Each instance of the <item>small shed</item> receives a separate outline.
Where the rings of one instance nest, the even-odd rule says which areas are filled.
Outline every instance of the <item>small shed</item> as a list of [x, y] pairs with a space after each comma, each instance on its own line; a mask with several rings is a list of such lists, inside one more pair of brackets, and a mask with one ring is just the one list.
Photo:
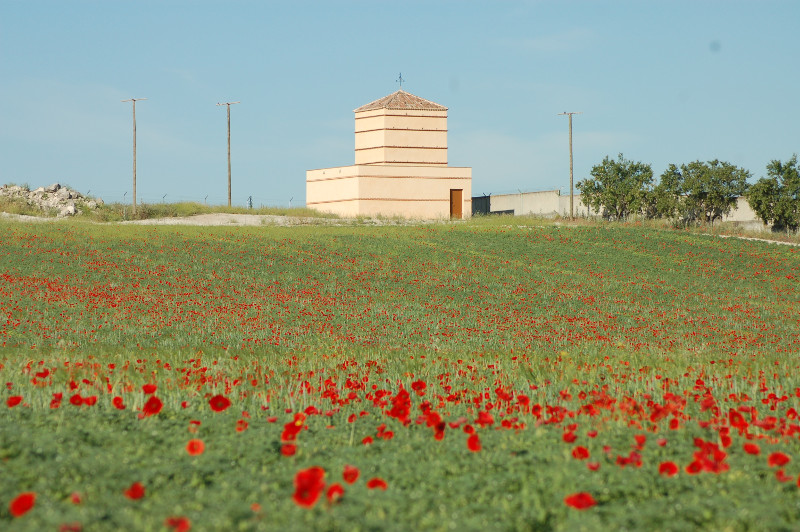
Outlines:
[[471, 214], [471, 168], [447, 166], [447, 108], [399, 89], [391, 94], [355, 109], [355, 165], [311, 170], [306, 173], [306, 203], [308, 207], [349, 217], [379, 215], [429, 219], [442, 218], [467, 219]]

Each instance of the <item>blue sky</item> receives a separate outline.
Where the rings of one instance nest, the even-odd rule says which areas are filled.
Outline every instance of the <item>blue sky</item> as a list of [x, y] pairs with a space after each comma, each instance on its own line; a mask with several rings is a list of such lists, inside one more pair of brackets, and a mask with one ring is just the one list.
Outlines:
[[245, 205], [249, 195], [257, 205], [303, 205], [306, 169], [353, 164], [353, 109], [398, 90], [397, 77], [402, 72], [405, 90], [448, 107], [449, 164], [473, 167], [473, 195], [569, 188], [569, 156], [566, 111], [583, 111], [574, 118], [574, 174], [577, 182], [607, 155], [650, 163], [657, 177], [672, 163], [719, 159], [744, 167], [758, 179], [771, 159], [785, 160], [800, 151], [800, 35], [800, 1], [549, 1], [510, 2], [323, 1], [76, 1], [0, 0], [0, 181], [37, 186], [60, 182], [110, 201], [130, 200], [132, 188], [132, 123], [130, 98], [149, 98], [137, 104], [137, 193], [139, 202], [193, 200], [221, 204], [227, 200], [226, 112], [217, 102], [242, 101], [231, 108], [233, 204]]

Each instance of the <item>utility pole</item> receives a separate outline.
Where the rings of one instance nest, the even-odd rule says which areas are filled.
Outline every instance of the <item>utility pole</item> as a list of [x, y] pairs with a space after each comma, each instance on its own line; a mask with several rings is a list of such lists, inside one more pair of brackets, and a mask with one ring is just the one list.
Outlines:
[[133, 114], [133, 210], [135, 214], [136, 208], [136, 118], [135, 107], [136, 101], [147, 100], [147, 98], [133, 98], [126, 100], [122, 100], [122, 102], [132, 102]]
[[239, 101], [235, 102], [217, 103], [217, 106], [225, 105], [227, 108], [227, 145], [228, 167], [228, 207], [231, 207], [231, 153], [230, 130], [230, 105], [241, 103]]
[[570, 168], [570, 220], [574, 220], [573, 195], [573, 160], [572, 137], [572, 116], [576, 114], [582, 114], [582, 112], [563, 112], [558, 115], [568, 115], [569, 119], [569, 146]]

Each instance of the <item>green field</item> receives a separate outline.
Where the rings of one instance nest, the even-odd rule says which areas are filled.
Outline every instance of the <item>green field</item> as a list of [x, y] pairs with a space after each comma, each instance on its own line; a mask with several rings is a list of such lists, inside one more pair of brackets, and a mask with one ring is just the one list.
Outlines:
[[[74, 222], [27, 224], [0, 221], [0, 410], [0, 530], [211, 530], [688, 530], [791, 530], [800, 528], [800, 422], [797, 410], [800, 393], [800, 248], [629, 225], [599, 224], [568, 225], [521, 218], [497, 218], [455, 223], [385, 226], [142, 227]], [[297, 489], [305, 469], [324, 468], [323, 480]], [[21, 512], [19, 494], [35, 494], [35, 505]], [[567, 504], [576, 493], [590, 504], [581, 510]], [[360, 470], [353, 484], [343, 478], [346, 465]], [[188, 453], [190, 439], [204, 442], [202, 454]], [[142, 497], [129, 498], [134, 482], [145, 488]], [[372, 478], [385, 480], [386, 489], [370, 489]]]

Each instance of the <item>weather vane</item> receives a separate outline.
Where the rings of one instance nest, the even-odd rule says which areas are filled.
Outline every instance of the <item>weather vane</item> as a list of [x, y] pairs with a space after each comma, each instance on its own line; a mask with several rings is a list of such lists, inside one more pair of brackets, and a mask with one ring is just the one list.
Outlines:
[[398, 79], [395, 81], [398, 82], [400, 84], [400, 88], [402, 91], [402, 85], [403, 81], [407, 81], [402, 78], [402, 73], [400, 73]]

